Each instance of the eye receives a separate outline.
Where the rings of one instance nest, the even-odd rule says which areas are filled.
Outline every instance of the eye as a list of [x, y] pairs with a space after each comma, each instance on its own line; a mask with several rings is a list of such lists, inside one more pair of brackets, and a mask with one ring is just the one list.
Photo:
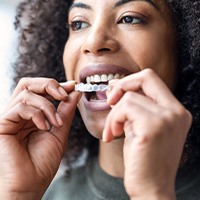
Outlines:
[[72, 21], [68, 26], [72, 31], [76, 31], [89, 27], [89, 24], [87, 22], [76, 20], [77, 21]]
[[137, 16], [127, 15], [128, 16], [123, 16], [118, 22], [118, 23], [129, 24], [139, 24], [144, 23], [144, 19], [142, 19], [142, 18]]

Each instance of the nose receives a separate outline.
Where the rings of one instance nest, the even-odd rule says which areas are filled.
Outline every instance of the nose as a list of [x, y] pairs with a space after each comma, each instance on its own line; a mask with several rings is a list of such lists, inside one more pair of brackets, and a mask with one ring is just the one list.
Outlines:
[[110, 30], [110, 29], [103, 26], [97, 25], [99, 26], [93, 26], [89, 28], [91, 29], [87, 32], [86, 37], [83, 43], [82, 48], [82, 52], [85, 54], [91, 54], [98, 55], [111, 52], [116, 52], [119, 48], [119, 44], [115, 36]]

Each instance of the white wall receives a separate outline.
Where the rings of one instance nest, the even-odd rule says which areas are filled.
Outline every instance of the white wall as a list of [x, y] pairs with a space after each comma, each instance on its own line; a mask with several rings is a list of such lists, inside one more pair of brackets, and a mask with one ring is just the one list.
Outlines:
[[3, 111], [10, 97], [10, 90], [12, 79], [12, 72], [11, 63], [15, 62], [16, 54], [17, 38], [17, 34], [15, 30], [14, 29], [14, 24], [13, 26], [14, 21], [16, 6], [19, 1], [17, 0], [0, 0], [0, 52], [0, 113]]

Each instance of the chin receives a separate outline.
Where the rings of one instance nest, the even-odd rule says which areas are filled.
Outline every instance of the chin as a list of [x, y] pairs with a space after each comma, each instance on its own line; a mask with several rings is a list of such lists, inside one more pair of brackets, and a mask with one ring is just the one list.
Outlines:
[[99, 139], [102, 139], [102, 133], [105, 125], [105, 121], [108, 114], [110, 110], [102, 111], [93, 111], [85, 109], [84, 107], [80, 105], [79, 108], [80, 113], [84, 123], [89, 133], [93, 136]]

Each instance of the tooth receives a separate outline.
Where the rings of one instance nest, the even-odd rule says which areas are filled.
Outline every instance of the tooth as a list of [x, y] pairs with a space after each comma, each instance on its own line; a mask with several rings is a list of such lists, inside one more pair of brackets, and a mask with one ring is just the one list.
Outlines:
[[89, 76], [86, 78], [86, 82], [89, 83], [91, 82], [91, 78]]
[[112, 80], [114, 77], [114, 75], [113, 74], [109, 74], [108, 77], [108, 81]]
[[90, 82], [94, 82], [94, 76], [90, 76]]
[[117, 73], [116, 75], [115, 73], [114, 79], [119, 79], [120, 77], [121, 76]]
[[86, 83], [91, 84], [89, 83], [94, 83], [107, 82], [113, 79], [120, 79], [125, 77], [125, 76], [124, 74], [120, 75], [119, 73], [114, 74], [116, 75], [112, 74], [106, 74], [100, 75], [96, 74], [92, 76], [93, 75], [86, 77]]
[[108, 78], [106, 74], [102, 74], [104, 75], [101, 75], [101, 82], [107, 82], [108, 80]]
[[100, 76], [98, 75], [94, 75], [94, 81], [95, 83], [99, 83], [101, 80]]

